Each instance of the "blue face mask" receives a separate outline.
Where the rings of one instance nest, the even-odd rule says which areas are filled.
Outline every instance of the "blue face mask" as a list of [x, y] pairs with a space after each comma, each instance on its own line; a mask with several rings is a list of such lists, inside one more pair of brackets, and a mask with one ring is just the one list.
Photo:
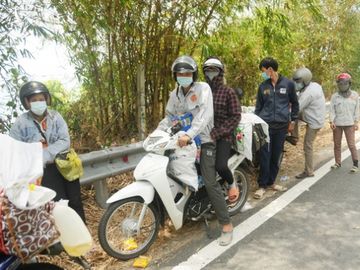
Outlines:
[[295, 82], [295, 87], [296, 91], [300, 91], [301, 90], [305, 87], [304, 83], [300, 82], [302, 83], [299, 83]]
[[269, 74], [268, 76], [266, 72], [262, 72], [261, 75], [264, 80], [266, 80], [270, 79], [270, 78]]
[[190, 86], [193, 81], [193, 78], [191, 77], [183, 77], [177, 76], [177, 81], [179, 85], [185, 88], [189, 86]]
[[39, 116], [43, 115], [43, 114], [47, 108], [47, 104], [46, 101], [37, 101], [35, 102], [31, 102], [30, 105], [30, 110], [35, 114]]

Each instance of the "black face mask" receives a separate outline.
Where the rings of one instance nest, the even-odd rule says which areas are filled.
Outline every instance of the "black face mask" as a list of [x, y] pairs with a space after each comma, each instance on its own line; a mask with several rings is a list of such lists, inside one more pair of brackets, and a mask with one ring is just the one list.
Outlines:
[[337, 82], [337, 86], [339, 91], [341, 92], [345, 92], [349, 90], [350, 88], [350, 84], [349, 82], [345, 82], [339, 81], [341, 82]]

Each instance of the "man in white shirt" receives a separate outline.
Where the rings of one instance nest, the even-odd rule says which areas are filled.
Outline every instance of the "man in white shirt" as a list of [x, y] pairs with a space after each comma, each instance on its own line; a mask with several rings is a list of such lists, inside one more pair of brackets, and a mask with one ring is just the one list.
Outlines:
[[[300, 68], [295, 71], [293, 78], [295, 83], [295, 87], [298, 92], [299, 108], [299, 119], [306, 123], [306, 129], [304, 141], [305, 168], [300, 174], [296, 175], [296, 179], [302, 179], [314, 176], [313, 157], [313, 143], [319, 130], [324, 126], [326, 113], [325, 102], [325, 97], [321, 85], [315, 82], [311, 82], [312, 74], [308, 68]], [[297, 122], [292, 134], [293, 138], [298, 138], [298, 124]]]
[[229, 245], [232, 240], [233, 228], [223, 193], [220, 185], [216, 180], [215, 160], [216, 154], [216, 147], [215, 143], [211, 137], [210, 133], [214, 125], [214, 116], [212, 92], [210, 86], [204, 82], [197, 82], [198, 70], [196, 62], [190, 56], [180, 56], [174, 62], [172, 66], [173, 76], [177, 83], [176, 89], [171, 92], [166, 108], [166, 117], [158, 124], [158, 129], [165, 130], [172, 126], [172, 117], [191, 113], [193, 117], [190, 128], [185, 131], [184, 135], [179, 137], [178, 142], [180, 147], [186, 146], [190, 140], [195, 140], [196, 136], [199, 136], [201, 141], [200, 168], [201, 172], [209, 198], [214, 208], [218, 221], [222, 227], [222, 231], [219, 240], [219, 244], [223, 246]]

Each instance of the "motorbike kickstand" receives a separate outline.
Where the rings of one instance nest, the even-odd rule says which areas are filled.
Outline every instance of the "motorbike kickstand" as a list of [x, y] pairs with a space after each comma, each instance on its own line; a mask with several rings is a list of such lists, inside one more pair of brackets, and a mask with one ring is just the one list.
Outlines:
[[209, 239], [213, 239], [214, 237], [212, 233], [211, 232], [210, 226], [209, 223], [208, 219], [205, 215], [204, 220], [206, 233]]
[[82, 256], [78, 257], [74, 257], [69, 255], [70, 259], [78, 264], [84, 268], [84, 269], [89, 270], [91, 269], [91, 267], [87, 260]]

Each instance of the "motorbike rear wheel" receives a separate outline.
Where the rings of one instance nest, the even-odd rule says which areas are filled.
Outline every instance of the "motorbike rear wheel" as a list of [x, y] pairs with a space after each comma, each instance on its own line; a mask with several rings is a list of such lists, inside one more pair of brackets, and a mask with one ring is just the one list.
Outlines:
[[156, 238], [159, 230], [159, 224], [160, 216], [157, 209], [153, 204], [147, 205], [146, 209], [144, 213], [142, 224], [139, 224], [140, 217], [144, 204], [142, 198], [138, 197], [132, 197], [112, 203], [101, 218], [98, 230], [99, 242], [107, 254], [121, 260], [128, 260], [139, 256], [147, 251]]
[[237, 201], [228, 205], [228, 209], [230, 216], [232, 216], [240, 212], [240, 211], [246, 202], [248, 197], [250, 185], [249, 180], [246, 173], [245, 172], [242, 168], [237, 168], [234, 172], [234, 181], [236, 181], [238, 185], [239, 189], [239, 197]]

